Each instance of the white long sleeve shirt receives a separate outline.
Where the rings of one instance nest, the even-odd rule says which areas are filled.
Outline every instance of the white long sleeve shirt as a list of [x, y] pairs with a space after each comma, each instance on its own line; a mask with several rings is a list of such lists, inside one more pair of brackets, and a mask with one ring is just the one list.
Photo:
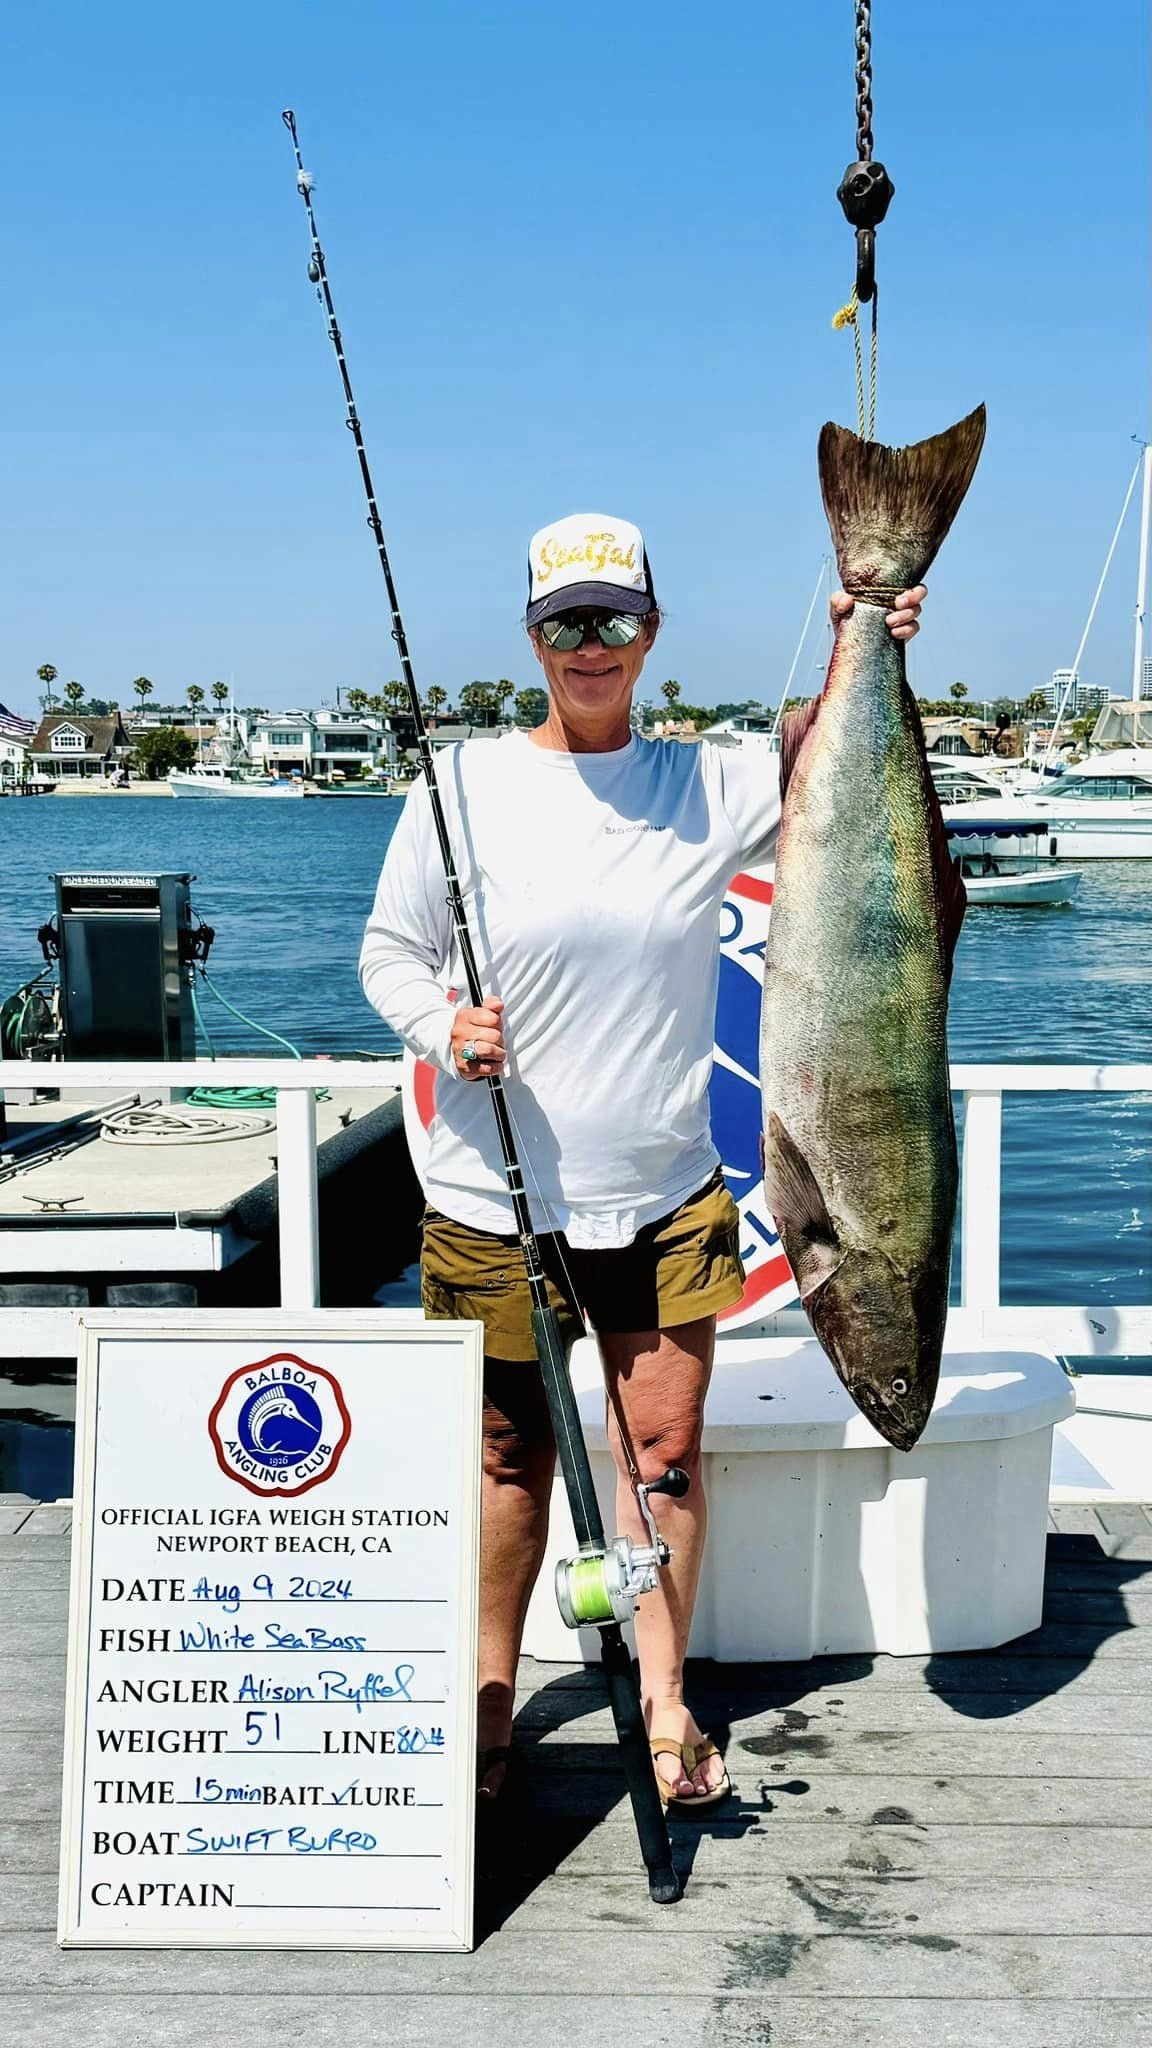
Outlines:
[[[543, 749], [521, 732], [443, 750], [436, 769], [485, 994], [503, 998], [507, 1100], [521, 1154], [534, 1228], [564, 1231], [574, 1246], [620, 1248], [704, 1184], [719, 1161], [710, 1137], [708, 1103], [719, 957], [719, 909], [730, 877], [771, 854], [781, 817], [776, 766], [767, 752], [639, 738], [614, 753], [570, 754]], [[427, 789], [422, 781], [410, 794], [385, 859], [361, 954], [360, 979], [367, 997], [414, 1052], [440, 1069], [425, 1184], [429, 1203], [451, 1219], [503, 1234], [514, 1228], [488, 1087], [459, 1077], [450, 1054], [453, 989], [467, 1002]]]

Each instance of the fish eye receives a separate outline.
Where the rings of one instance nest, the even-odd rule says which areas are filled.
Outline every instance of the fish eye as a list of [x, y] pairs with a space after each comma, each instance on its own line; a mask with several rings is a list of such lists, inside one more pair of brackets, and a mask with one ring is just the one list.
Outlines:
[[905, 1395], [908, 1391], [908, 1382], [902, 1378], [895, 1378], [891, 1383], [891, 1388], [892, 1392], [899, 1395]]

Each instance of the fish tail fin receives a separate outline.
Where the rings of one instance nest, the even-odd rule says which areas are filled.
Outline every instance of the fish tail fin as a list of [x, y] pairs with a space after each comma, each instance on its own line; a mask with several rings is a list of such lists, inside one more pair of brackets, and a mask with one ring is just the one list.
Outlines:
[[937, 554], [969, 487], [983, 444], [987, 414], [983, 405], [940, 435], [900, 449], [865, 440], [832, 422], [822, 428], [819, 444], [819, 471], [824, 502], [842, 583], [853, 592], [873, 587], [894, 592], [918, 583]]

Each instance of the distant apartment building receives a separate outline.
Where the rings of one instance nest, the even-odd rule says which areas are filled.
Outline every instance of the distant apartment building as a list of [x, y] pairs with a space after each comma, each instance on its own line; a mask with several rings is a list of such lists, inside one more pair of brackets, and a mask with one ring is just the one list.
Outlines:
[[1084, 715], [1101, 710], [1110, 700], [1112, 692], [1106, 686], [1080, 684], [1078, 691], [1078, 712]]
[[1142, 663], [1140, 685], [1141, 700], [1152, 700], [1152, 657], [1145, 656]]
[[1044, 695], [1049, 709], [1056, 712], [1063, 704], [1065, 716], [1076, 716], [1078, 709], [1080, 686], [1078, 672], [1070, 669], [1058, 669], [1053, 672], [1050, 683], [1044, 688]]

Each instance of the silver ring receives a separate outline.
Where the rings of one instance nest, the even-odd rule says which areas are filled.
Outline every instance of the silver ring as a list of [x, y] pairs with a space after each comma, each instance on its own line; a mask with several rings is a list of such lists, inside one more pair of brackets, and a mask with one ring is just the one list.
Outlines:
[[462, 1046], [460, 1057], [465, 1064], [470, 1065], [478, 1063], [481, 1057], [474, 1041], [469, 1040]]

